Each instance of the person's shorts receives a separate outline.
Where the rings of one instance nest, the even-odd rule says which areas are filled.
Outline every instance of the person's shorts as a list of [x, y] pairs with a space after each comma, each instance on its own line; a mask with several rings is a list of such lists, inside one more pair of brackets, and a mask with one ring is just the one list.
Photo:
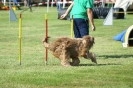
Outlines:
[[83, 19], [79, 18], [74, 18], [74, 32], [75, 38], [81, 38], [86, 35], [89, 35], [89, 27], [88, 20]]

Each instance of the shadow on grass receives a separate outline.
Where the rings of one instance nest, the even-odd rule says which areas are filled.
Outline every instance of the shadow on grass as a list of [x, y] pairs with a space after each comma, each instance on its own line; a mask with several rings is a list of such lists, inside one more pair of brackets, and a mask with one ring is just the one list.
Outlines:
[[133, 55], [102, 55], [97, 57], [102, 57], [106, 59], [111, 58], [128, 58], [133, 57]]
[[109, 63], [105, 64], [80, 64], [77, 66], [100, 66], [113, 65], [121, 65], [121, 64]]

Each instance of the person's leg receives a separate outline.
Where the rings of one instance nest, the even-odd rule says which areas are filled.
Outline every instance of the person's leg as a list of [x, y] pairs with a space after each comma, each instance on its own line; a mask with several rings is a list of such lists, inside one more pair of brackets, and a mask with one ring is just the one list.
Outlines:
[[80, 25], [78, 26], [79, 28], [80, 33], [81, 37], [86, 36], [84, 35], [89, 35], [89, 27], [88, 20], [81, 19], [83, 20], [80, 21]]
[[32, 9], [31, 0], [26, 1], [28, 2], [28, 7], [30, 8], [30, 12], [32, 12]]
[[75, 38], [81, 38], [80, 32], [78, 28], [79, 20], [80, 19], [74, 19], [74, 24], [73, 22], [74, 26], [74, 34]]
[[60, 2], [60, 9], [61, 11], [63, 7], [63, 3], [61, 2]]
[[60, 11], [60, 1], [58, 1], [58, 11]]
[[89, 27], [88, 20], [80, 19], [81, 18], [77, 18], [75, 19], [74, 20], [74, 30], [75, 38], [81, 38], [86, 35], [89, 35]]
[[56, 3], [57, 7], [57, 10], [60, 11], [61, 9], [61, 5], [60, 1], [57, 1], [57, 5]]

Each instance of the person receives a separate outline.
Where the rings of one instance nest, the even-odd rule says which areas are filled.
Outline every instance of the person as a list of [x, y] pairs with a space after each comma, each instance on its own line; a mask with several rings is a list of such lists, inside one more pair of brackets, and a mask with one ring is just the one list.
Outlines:
[[0, 0], [0, 11], [2, 9], [3, 5], [2, 0]]
[[63, 1], [59, 0], [55, 0], [57, 8], [57, 9], [59, 12], [62, 8], [62, 3], [61, 2]]
[[74, 0], [68, 8], [65, 13], [66, 14], [61, 15], [60, 19], [61, 19], [65, 18], [70, 12], [70, 18], [72, 19], [73, 16], [74, 26], [74, 34], [75, 38], [81, 38], [86, 35], [89, 35], [89, 22], [90, 22], [92, 30], [94, 31], [96, 30], [93, 19], [93, 13], [92, 9], [94, 4], [94, 0]]
[[30, 12], [32, 12], [32, 9], [31, 0], [27, 0], [28, 7], [30, 8]]
[[24, 6], [27, 7], [28, 6], [27, 1], [28, 0], [24, 0]]

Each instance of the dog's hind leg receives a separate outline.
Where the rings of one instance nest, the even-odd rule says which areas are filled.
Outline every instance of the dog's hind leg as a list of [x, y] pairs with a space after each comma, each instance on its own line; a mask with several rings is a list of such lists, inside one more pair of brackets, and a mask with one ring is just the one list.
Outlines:
[[65, 59], [64, 59], [62, 60], [61, 61], [61, 65], [67, 67], [71, 66], [69, 60]]
[[76, 66], [79, 65], [80, 61], [78, 57], [74, 58], [72, 58], [71, 66], [72, 64], [72, 66]]

